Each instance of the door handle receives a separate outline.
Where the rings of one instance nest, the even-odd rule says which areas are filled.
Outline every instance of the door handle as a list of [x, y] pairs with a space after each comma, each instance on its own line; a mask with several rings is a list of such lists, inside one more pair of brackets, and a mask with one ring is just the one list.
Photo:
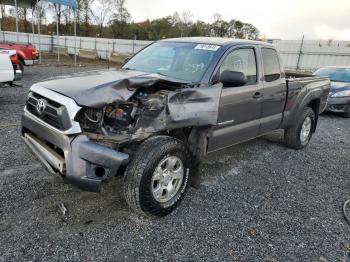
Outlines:
[[264, 95], [260, 92], [256, 92], [253, 96], [254, 99], [258, 99], [262, 97]]

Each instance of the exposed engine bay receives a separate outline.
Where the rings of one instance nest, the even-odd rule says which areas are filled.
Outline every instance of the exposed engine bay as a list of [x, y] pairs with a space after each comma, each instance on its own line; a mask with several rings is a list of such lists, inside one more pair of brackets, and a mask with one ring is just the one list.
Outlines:
[[217, 121], [218, 107], [221, 90], [221, 84], [210, 87], [188, 87], [164, 85], [158, 83], [150, 87], [145, 87], [136, 89], [133, 95], [126, 101], [118, 100], [101, 108], [96, 108], [84, 107], [78, 114], [76, 118], [84, 132], [91, 138], [118, 143], [142, 140], [157, 132], [178, 128], [192, 126], [198, 126], [215, 125]]
[[145, 91], [139, 91], [127, 101], [118, 101], [112, 104], [107, 105], [103, 109], [85, 108], [80, 112], [77, 119], [84, 131], [96, 133], [108, 136], [127, 134], [126, 132], [130, 133], [137, 125], [137, 121], [143, 114], [154, 114], [154, 117], [157, 117], [157, 114], [164, 109], [166, 102], [168, 91], [160, 91], [154, 94], [150, 94]]

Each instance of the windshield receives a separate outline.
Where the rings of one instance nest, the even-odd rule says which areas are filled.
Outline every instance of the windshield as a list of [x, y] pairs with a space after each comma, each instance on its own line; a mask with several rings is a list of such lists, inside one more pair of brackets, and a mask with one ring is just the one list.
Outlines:
[[157, 42], [145, 48], [137, 54], [123, 66], [123, 69], [133, 70], [151, 73], [157, 73], [184, 81], [194, 83], [200, 81], [213, 58], [215, 53], [221, 46], [190, 43]]
[[329, 77], [331, 81], [338, 82], [350, 82], [350, 68], [321, 68], [314, 73], [314, 75], [321, 76]]

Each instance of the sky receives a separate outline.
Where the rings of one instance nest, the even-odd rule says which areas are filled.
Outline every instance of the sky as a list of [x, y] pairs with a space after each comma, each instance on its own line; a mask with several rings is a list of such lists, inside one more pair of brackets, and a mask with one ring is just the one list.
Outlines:
[[193, 20], [199, 20], [211, 22], [214, 13], [220, 13], [224, 20], [238, 19], [245, 22], [254, 24], [259, 30], [262, 36], [287, 40], [292, 40], [301, 39], [304, 33], [305, 39], [314, 40], [350, 40], [350, 0], [215, 0], [215, 1], [203, 0], [126, 0], [126, 6], [135, 22], [162, 17], [173, 14], [176, 10], [180, 13], [185, 10], [190, 10], [193, 14]]

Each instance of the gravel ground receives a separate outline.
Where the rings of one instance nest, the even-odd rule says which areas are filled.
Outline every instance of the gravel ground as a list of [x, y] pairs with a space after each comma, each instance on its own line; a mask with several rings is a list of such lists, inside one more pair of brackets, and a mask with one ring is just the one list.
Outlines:
[[[29, 86], [50, 76], [66, 74], [73, 70], [69, 67], [56, 67], [51, 65], [26, 68], [22, 87], [0, 87], [0, 261], [61, 261], [65, 260], [86, 261], [157, 261], [161, 260], [180, 261], [233, 261], [350, 261], [350, 227], [344, 219], [341, 210], [343, 202], [350, 197], [349, 162], [350, 120], [329, 114], [321, 116], [319, 127], [308, 148], [299, 152], [285, 148], [282, 143], [283, 134], [279, 132], [236, 146], [221, 151], [207, 157], [203, 165], [203, 183], [200, 189], [190, 189], [181, 206], [171, 215], [159, 220], [151, 220], [140, 217], [130, 212], [121, 195], [122, 180], [118, 178], [104, 187], [101, 194], [83, 192], [46, 173], [28, 152], [20, 138], [20, 119]], [[63, 203], [67, 210], [66, 215], [62, 215], [59, 206]], [[77, 70], [87, 70], [96, 67], [92, 64]]]

